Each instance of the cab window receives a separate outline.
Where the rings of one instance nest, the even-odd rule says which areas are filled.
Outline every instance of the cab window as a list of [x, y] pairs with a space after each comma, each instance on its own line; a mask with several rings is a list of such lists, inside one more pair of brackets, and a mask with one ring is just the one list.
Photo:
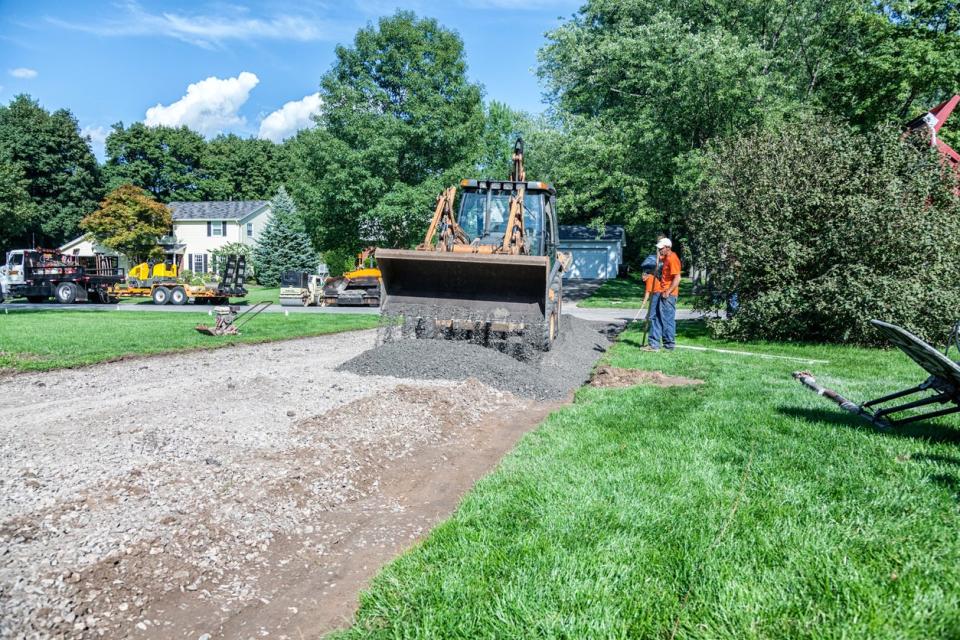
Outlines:
[[543, 234], [542, 232], [543, 210], [543, 198], [542, 194], [536, 193], [537, 194], [526, 193], [524, 199], [524, 222], [526, 233], [530, 243], [530, 252], [534, 255], [541, 255], [541, 251]]
[[460, 213], [458, 223], [471, 240], [483, 234], [486, 200], [486, 193], [480, 192], [467, 192], [462, 196]]

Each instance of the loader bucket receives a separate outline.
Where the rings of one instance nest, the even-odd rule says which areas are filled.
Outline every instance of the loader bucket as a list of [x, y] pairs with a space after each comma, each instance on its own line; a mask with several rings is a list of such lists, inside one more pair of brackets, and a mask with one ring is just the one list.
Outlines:
[[435, 319], [438, 325], [471, 327], [481, 323], [493, 331], [521, 331], [544, 320], [547, 282], [550, 271], [549, 257], [542, 256], [505, 255], [378, 249], [375, 257], [381, 272], [384, 292], [382, 310], [384, 314], [403, 316], [406, 320], [421, 318]]

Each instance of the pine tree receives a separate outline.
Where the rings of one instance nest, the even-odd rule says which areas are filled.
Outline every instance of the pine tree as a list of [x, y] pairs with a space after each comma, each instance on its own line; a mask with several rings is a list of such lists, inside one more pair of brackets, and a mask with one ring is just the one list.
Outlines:
[[305, 229], [303, 221], [298, 212], [295, 203], [281, 184], [271, 203], [272, 215], [253, 252], [254, 271], [258, 282], [263, 286], [272, 287], [279, 286], [281, 273], [290, 270], [314, 272], [318, 266], [319, 258]]

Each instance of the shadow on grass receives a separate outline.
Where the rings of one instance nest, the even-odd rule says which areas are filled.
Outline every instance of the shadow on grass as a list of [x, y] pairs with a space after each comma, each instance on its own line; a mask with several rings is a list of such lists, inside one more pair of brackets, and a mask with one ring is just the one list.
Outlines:
[[[869, 430], [881, 435], [899, 438], [924, 440], [931, 443], [960, 444], [960, 430], [952, 427], [931, 422], [923, 421], [902, 426], [883, 429], [871, 425], [861, 418], [845, 412], [822, 409], [812, 409], [789, 407], [779, 407], [778, 412], [782, 415], [833, 426], [838, 426], [861, 430]], [[911, 455], [903, 461], [952, 465], [960, 468], [960, 458], [945, 455], [920, 453]], [[930, 480], [953, 493], [960, 502], [960, 477], [943, 472], [926, 475]]]
[[885, 436], [913, 439], [920, 439], [935, 443], [941, 443], [960, 444], [960, 432], [957, 428], [928, 421], [922, 421], [901, 426], [884, 429], [878, 428], [871, 425], [863, 419], [839, 409], [835, 410], [792, 407], [778, 407], [777, 412], [787, 417], [798, 418], [811, 422], [835, 426], [839, 426], [861, 430], [866, 429]]
[[[928, 476], [932, 481], [952, 492], [960, 503], [960, 479], [956, 474], [942, 473], [938, 473]], [[960, 470], [960, 458], [950, 456], [935, 454], [927, 454], [919, 453], [911, 456], [911, 460], [917, 462], [926, 462], [936, 464], [952, 465]]]

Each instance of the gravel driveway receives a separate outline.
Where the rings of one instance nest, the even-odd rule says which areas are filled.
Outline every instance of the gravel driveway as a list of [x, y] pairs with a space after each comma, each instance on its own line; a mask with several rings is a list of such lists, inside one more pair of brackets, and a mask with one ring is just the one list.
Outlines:
[[380, 567], [454, 509], [461, 495], [556, 405], [518, 398], [473, 379], [421, 381], [359, 376], [333, 369], [374, 345], [376, 332], [364, 331], [299, 340], [138, 359], [69, 370], [15, 375], [0, 382], [0, 637], [210, 638], [316, 637], [350, 618], [358, 591]]

